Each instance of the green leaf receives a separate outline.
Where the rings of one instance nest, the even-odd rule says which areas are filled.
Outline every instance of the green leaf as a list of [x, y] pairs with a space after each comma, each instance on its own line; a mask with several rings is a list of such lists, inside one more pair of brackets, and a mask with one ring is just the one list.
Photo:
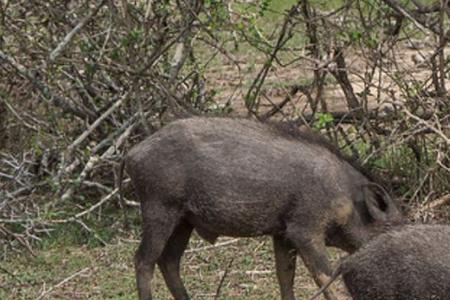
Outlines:
[[316, 130], [320, 130], [326, 127], [326, 125], [332, 123], [334, 120], [333, 116], [329, 113], [317, 113], [316, 116], [316, 120], [314, 123], [314, 127]]

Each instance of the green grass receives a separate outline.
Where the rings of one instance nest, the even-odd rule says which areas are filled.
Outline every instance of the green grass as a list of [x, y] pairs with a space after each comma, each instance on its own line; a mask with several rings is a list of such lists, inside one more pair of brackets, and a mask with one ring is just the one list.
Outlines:
[[[36, 299], [42, 292], [54, 288], [42, 299], [137, 299], [134, 277], [133, 256], [137, 243], [121, 243], [104, 247], [90, 248], [86, 246], [56, 247], [43, 251], [35, 258], [23, 256], [10, 256], [2, 263], [0, 271], [0, 300], [23, 299]], [[209, 245], [195, 236], [191, 240], [190, 247], [198, 250], [187, 251], [182, 262], [183, 279], [192, 299], [212, 299], [225, 270], [231, 260], [232, 264], [224, 281], [219, 299], [226, 300], [237, 299], [279, 299], [278, 286], [275, 273], [271, 239], [267, 238], [249, 239], [240, 239], [228, 245], [210, 249], [197, 249]], [[306, 299], [314, 293], [316, 287], [299, 259], [295, 286], [298, 299]], [[154, 299], [172, 299], [158, 270], [153, 283]], [[83, 271], [63, 284], [59, 283], [81, 271]], [[331, 255], [334, 261], [339, 254], [331, 250]]]

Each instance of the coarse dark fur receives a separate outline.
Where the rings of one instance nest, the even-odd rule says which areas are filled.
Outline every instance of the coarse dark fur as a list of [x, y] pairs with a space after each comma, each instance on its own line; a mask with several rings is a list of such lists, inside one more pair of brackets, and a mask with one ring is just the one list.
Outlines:
[[[338, 247], [352, 253], [379, 232], [379, 227], [373, 224], [394, 222], [402, 219], [393, 201], [388, 197], [361, 172], [332, 147], [314, 134], [301, 132], [290, 127], [286, 130], [278, 126], [242, 119], [216, 118], [191, 118], [172, 122], [130, 150], [125, 159], [125, 168], [130, 177], [140, 200], [143, 223], [142, 241], [135, 255], [137, 285], [141, 300], [151, 300], [150, 284], [156, 262], [159, 266], [168, 287], [176, 300], [189, 299], [179, 274], [179, 263], [194, 228], [203, 239], [213, 242], [221, 235], [243, 237], [269, 235], [273, 237], [277, 275], [283, 300], [294, 300], [293, 283], [296, 254], [299, 254], [319, 286], [325, 284], [332, 273], [325, 249], [326, 245]], [[327, 299], [336, 299], [332, 292], [328, 291], [324, 293]]]
[[375, 175], [370, 172], [370, 170], [362, 166], [356, 159], [343, 154], [338, 147], [322, 136], [315, 132], [310, 129], [300, 130], [298, 128], [294, 123], [290, 122], [267, 122], [268, 125], [279, 131], [280, 134], [288, 137], [296, 139], [300, 141], [318, 145], [323, 147], [327, 149], [332, 153], [338, 158], [347, 162], [371, 181], [379, 182], [381, 179], [376, 177]]
[[439, 300], [450, 299], [450, 226], [438, 225], [411, 225], [399, 227], [381, 235], [371, 241], [354, 254], [344, 259], [338, 267], [329, 284], [337, 277], [342, 274], [346, 287], [354, 300], [415, 300]]

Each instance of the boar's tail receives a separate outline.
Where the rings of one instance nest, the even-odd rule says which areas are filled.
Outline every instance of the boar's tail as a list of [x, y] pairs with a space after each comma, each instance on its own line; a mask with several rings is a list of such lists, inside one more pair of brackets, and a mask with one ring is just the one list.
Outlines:
[[318, 290], [309, 300], [313, 300], [320, 296], [321, 294], [327, 290], [329, 286], [333, 283], [342, 272], [342, 263], [348, 256], [340, 260], [337, 267], [334, 271], [329, 281]]
[[122, 186], [124, 169], [125, 165], [125, 160], [126, 159], [122, 158], [119, 169], [118, 176], [118, 185], [119, 199], [119, 203], [123, 213], [124, 230], [125, 229], [126, 230], [129, 228], [127, 212], [126, 211], [126, 204], [124, 200], [123, 194], [123, 190]]

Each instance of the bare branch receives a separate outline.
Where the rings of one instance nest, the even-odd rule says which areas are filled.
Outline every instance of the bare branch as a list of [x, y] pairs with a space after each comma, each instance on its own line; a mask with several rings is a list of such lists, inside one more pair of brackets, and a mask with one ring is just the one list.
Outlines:
[[450, 202], [450, 194], [447, 194], [425, 205], [425, 209], [437, 209], [445, 205], [448, 205]]
[[87, 272], [91, 270], [91, 267], [86, 267], [72, 274], [66, 278], [62, 280], [57, 284], [51, 287], [47, 290], [45, 290], [34, 300], [40, 300], [44, 298], [50, 294], [55, 290], [59, 288], [68, 282], [79, 276], [80, 276]]
[[89, 126], [88, 127], [85, 132], [84, 132], [68, 146], [67, 150], [68, 154], [72, 153], [76, 147], [78, 147], [96, 128], [109, 116], [119, 107], [128, 96], [128, 93], [126, 93], [122, 96], [107, 110], [93, 123]]
[[439, 32], [434, 26], [428, 26], [424, 20], [423, 20], [419, 17], [415, 16], [406, 8], [401, 5], [401, 4], [394, 0], [383, 0], [383, 3], [384, 2], [396, 11], [407, 18], [418, 28], [423, 32], [426, 33], [427, 30], [431, 31], [436, 34], [440, 33]]
[[50, 54], [48, 59], [52, 62], [54, 62], [68, 44], [79, 31], [97, 14], [100, 9], [107, 1], [108, 0], [102, 0], [94, 9], [91, 13], [80, 21], [64, 38]]

